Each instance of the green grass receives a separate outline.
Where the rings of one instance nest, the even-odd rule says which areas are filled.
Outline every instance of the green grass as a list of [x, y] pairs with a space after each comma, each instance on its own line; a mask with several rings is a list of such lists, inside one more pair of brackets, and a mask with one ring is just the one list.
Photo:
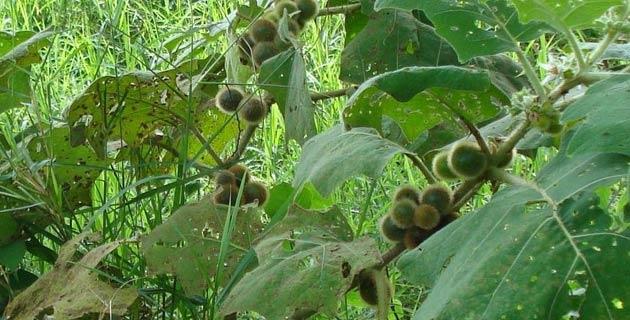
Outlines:
[[[22, 110], [0, 116], [0, 126], [10, 133], [18, 132], [37, 122], [43, 123], [41, 130], [63, 120], [63, 111], [93, 80], [106, 75], [118, 75], [137, 70], [162, 70], [168, 68], [164, 43], [168, 38], [191, 31], [195, 38], [199, 38], [197, 31], [206, 29], [213, 21], [220, 21], [236, 7], [236, 1], [224, 0], [190, 1], [120, 0], [19, 0], [0, 2], [0, 28], [7, 31], [30, 30], [39, 31], [51, 28], [58, 31], [44, 57], [44, 62], [33, 67], [32, 74], [35, 104]], [[205, 175], [195, 179], [194, 172], [180, 171], [160, 174], [152, 173], [144, 180], [138, 181], [130, 173], [129, 162], [109, 166], [93, 188], [95, 210], [89, 209], [62, 222], [63, 228], [47, 230], [63, 240], [87, 229], [98, 232], [104, 240], [131, 239], [153, 229], [167, 219], [174, 209], [189, 201], [195, 201], [211, 191], [210, 181]], [[109, 257], [108, 263], [120, 273], [111, 276], [118, 282], [140, 287], [144, 298], [131, 318], [142, 319], [144, 309], [149, 309], [161, 318], [202, 319], [216, 313], [212, 305], [200, 306], [183, 296], [174, 277], [148, 275], [136, 241], [131, 241]], [[406, 158], [396, 157], [379, 180], [358, 177], [346, 183], [332, 196], [358, 234], [379, 239], [377, 229], [378, 219], [387, 212], [391, 196], [398, 185], [410, 183], [422, 187], [427, 182]], [[335, 90], [345, 86], [338, 80], [340, 55], [344, 45], [343, 18], [330, 15], [308, 26], [302, 37], [306, 54], [309, 87], [313, 91]], [[294, 143], [285, 144], [281, 114], [275, 109], [246, 152], [246, 162], [260, 179], [271, 185], [291, 181], [301, 148]], [[424, 290], [398, 280], [395, 301], [398, 319], [406, 319], [419, 303]], [[338, 123], [345, 99], [339, 98], [317, 102], [316, 126], [320, 132]], [[342, 302], [340, 319], [369, 319], [372, 311], [360, 302], [355, 292]], [[518, 158], [513, 170], [519, 174], [530, 175], [548, 161], [550, 152], [542, 152], [533, 160]], [[469, 211], [486, 203], [491, 193], [488, 185], [463, 210]], [[45, 272], [52, 266], [34, 258], [26, 258], [28, 268], [38, 274]], [[188, 180], [199, 180], [204, 187], [180, 198]], [[210, 52], [226, 50], [229, 45], [224, 38], [219, 38], [205, 50]], [[140, 162], [134, 165], [150, 169], [154, 166], [152, 162]], [[57, 249], [60, 243], [48, 239], [45, 244]], [[548, 43], [541, 38], [539, 50], [547, 50]], [[394, 267], [389, 272], [393, 279], [400, 278]], [[243, 319], [256, 319], [255, 315], [245, 315]], [[230, 239], [222, 238], [224, 245]]]

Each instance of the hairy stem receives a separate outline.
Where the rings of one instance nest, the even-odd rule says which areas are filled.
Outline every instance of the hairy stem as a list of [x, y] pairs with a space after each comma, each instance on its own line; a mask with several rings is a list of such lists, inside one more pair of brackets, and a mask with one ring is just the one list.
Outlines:
[[562, 31], [567, 39], [573, 51], [578, 64], [578, 74], [588, 69], [588, 65], [579, 45], [574, 33], [570, 30], [564, 27]]
[[434, 184], [438, 181], [432, 173], [431, 171], [418, 156], [414, 154], [407, 153], [405, 154], [412, 162], [422, 173], [430, 184]]
[[230, 163], [238, 162], [247, 147], [257, 128], [257, 125], [248, 125], [247, 127], [240, 137], [238, 142], [237, 149], [233, 155], [228, 159], [225, 162], [229, 164]]
[[323, 16], [341, 14], [349, 14], [359, 10], [361, 7], [361, 3], [356, 3], [358, 4], [352, 4], [337, 6], [333, 7], [321, 8], [318, 14], [318, 16]]

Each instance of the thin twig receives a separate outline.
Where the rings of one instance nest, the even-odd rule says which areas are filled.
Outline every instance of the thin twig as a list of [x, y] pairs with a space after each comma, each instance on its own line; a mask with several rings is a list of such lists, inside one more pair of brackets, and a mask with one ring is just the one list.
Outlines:
[[359, 10], [361, 7], [361, 3], [356, 3], [358, 4], [351, 4], [339, 6], [323, 8], [319, 10], [318, 16], [323, 16], [341, 14], [349, 14]]
[[409, 153], [404, 154], [409, 158], [412, 162], [422, 173], [430, 184], [434, 184], [438, 181], [432, 173], [431, 171], [417, 155]]
[[193, 126], [194, 127], [190, 127], [190, 130], [201, 143], [205, 148], [208, 153], [218, 165], [223, 166], [224, 163], [217, 153], [214, 150], [205, 138], [197, 128]]
[[233, 155], [224, 162], [228, 164], [238, 162], [240, 158], [246, 149], [257, 128], [257, 125], [248, 125], [247, 127], [239, 139], [237, 149]]

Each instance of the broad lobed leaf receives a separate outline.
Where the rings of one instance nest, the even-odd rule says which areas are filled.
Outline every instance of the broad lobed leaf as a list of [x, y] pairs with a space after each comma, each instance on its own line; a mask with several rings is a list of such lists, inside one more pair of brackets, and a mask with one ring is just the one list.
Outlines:
[[348, 101], [344, 114], [344, 122], [353, 127], [372, 127], [382, 132], [383, 117], [388, 117], [398, 123], [409, 140], [414, 140], [425, 131], [443, 122], [457, 122], [459, 114], [474, 123], [489, 119], [498, 113], [500, 105], [508, 101], [507, 97], [492, 83], [488, 72], [453, 66], [444, 66], [440, 67], [408, 67], [374, 77], [362, 84]]
[[[212, 201], [212, 194], [196, 202], [190, 203], [180, 208], [165, 222], [153, 230], [142, 238], [142, 251], [146, 260], [149, 271], [153, 274], [173, 274], [177, 276], [184, 290], [188, 296], [201, 295], [207, 290], [210, 278], [214, 276], [216, 271], [224, 227], [230, 210], [236, 210], [236, 208], [223, 205], [215, 205]], [[235, 266], [242, 255], [249, 249], [263, 229], [262, 217], [259, 209], [248, 207], [243, 207], [236, 214], [236, 222], [229, 249], [224, 268], [227, 275]]]
[[309, 180], [322, 195], [327, 196], [340, 184], [352, 176], [362, 174], [372, 177], [378, 177], [391, 158], [398, 154], [407, 152], [404, 148], [381, 137], [373, 128], [357, 128], [347, 131], [340, 124], [310, 139], [304, 146], [302, 155], [296, 169], [293, 185], [296, 189], [301, 189]]
[[377, 0], [375, 4], [375, 10], [390, 8], [405, 10], [422, 10], [435, 25], [437, 33], [446, 39], [454, 48], [461, 62], [465, 62], [474, 57], [513, 51], [518, 47], [519, 43], [534, 39], [546, 29], [546, 24], [539, 22], [532, 22], [525, 24], [519, 22], [515, 9], [504, 0], [491, 0], [487, 1], [481, 0], [462, 1], [444, 0]]
[[336, 313], [338, 301], [351, 286], [355, 276], [362, 270], [380, 262], [381, 258], [376, 244], [372, 239], [364, 238], [352, 241], [352, 231], [345, 221], [342, 214], [335, 208], [328, 212], [312, 212], [293, 205], [284, 220], [270, 229], [265, 238], [255, 248], [260, 264], [257, 268], [247, 273], [230, 294], [221, 310], [223, 314], [249, 310], [258, 312], [268, 319], [298, 319], [317, 313], [332, 315]]

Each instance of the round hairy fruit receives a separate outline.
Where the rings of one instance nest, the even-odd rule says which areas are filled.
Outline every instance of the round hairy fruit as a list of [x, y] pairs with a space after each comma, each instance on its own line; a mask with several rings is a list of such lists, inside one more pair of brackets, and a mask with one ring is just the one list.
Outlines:
[[244, 182], [246, 185], [250, 180], [250, 174], [248, 168], [240, 164], [236, 164], [231, 167], [227, 170], [230, 172], [235, 176], [236, 180], [235, 186], [238, 187]]
[[231, 172], [227, 170], [221, 170], [215, 174], [215, 181], [218, 187], [219, 186], [223, 186], [236, 185], [236, 179], [235, 175]]
[[407, 249], [411, 249], [415, 248], [419, 245], [424, 241], [429, 238], [432, 233], [429, 231], [422, 229], [418, 227], [413, 227], [406, 230], [403, 240], [404, 245]]
[[225, 185], [218, 188], [213, 195], [213, 200], [215, 204], [231, 205], [235, 205], [237, 200], [238, 192], [239, 191], [237, 187], [233, 185]]
[[312, 19], [318, 14], [319, 10], [319, 5], [317, 1], [315, 0], [296, 0], [296, 3], [297, 7], [300, 11], [299, 15], [299, 19], [303, 21], [307, 21]]
[[375, 306], [379, 304], [379, 300], [382, 303], [389, 303], [393, 293], [393, 288], [384, 270], [378, 270], [371, 268], [360, 272], [358, 276], [358, 287], [360, 295], [363, 301], [369, 305]]
[[396, 243], [402, 241], [405, 234], [405, 230], [399, 227], [394, 223], [389, 215], [388, 215], [381, 219], [379, 226], [380, 232], [386, 241], [393, 243]]
[[299, 10], [295, 2], [288, 0], [284, 0], [286, 1], [281, 1], [277, 3], [276, 2], [275, 9], [277, 14], [281, 17], [283, 16], [285, 11], [286, 11], [289, 16], [293, 13], [298, 11]]
[[415, 226], [419, 227], [425, 230], [431, 230], [438, 226], [441, 217], [439, 211], [431, 205], [424, 204], [419, 205], [414, 212], [413, 221]]
[[246, 204], [257, 202], [257, 206], [259, 207], [263, 206], [266, 202], [268, 198], [268, 191], [266, 187], [260, 182], [254, 181], [246, 184], [243, 191], [243, 199]]
[[400, 201], [396, 201], [392, 207], [390, 211], [390, 215], [394, 224], [401, 228], [407, 228], [413, 226], [414, 222], [413, 220], [415, 211], [417, 206], [414, 202], [408, 199], [401, 199]]
[[404, 185], [404, 186], [399, 187], [395, 194], [394, 199], [394, 201], [399, 201], [404, 199], [408, 199], [412, 201], [416, 204], [420, 204], [420, 191], [416, 188], [412, 186], [408, 185]]
[[488, 164], [488, 159], [476, 143], [468, 142], [463, 141], [456, 144], [451, 150], [448, 157], [448, 166], [455, 174], [465, 179], [474, 179], [482, 175], [486, 171]]
[[230, 114], [236, 111], [244, 97], [243, 91], [237, 87], [233, 86], [227, 86], [219, 90], [215, 98], [215, 102], [218, 108], [224, 112]]
[[256, 44], [253, 50], [252, 57], [254, 62], [257, 67], [261, 67], [262, 63], [279, 53], [278, 49], [274, 43], [269, 41], [263, 41], [265, 42], [260, 42]]
[[260, 123], [266, 116], [268, 112], [268, 108], [265, 102], [259, 97], [251, 97], [244, 100], [242, 105], [239, 111], [239, 117], [246, 122], [251, 125], [256, 125]]
[[277, 34], [277, 27], [276, 23], [268, 19], [263, 18], [257, 20], [251, 25], [250, 30], [250, 35], [256, 42], [273, 41]]
[[436, 155], [433, 159], [432, 164], [432, 170], [435, 176], [439, 179], [445, 181], [454, 180], [459, 177], [452, 171], [448, 165], [448, 151], [442, 151]]
[[453, 199], [452, 193], [450, 189], [440, 184], [436, 184], [428, 186], [421, 195], [421, 203], [424, 204], [429, 205], [437, 209], [439, 213], [444, 214], [450, 209]]

